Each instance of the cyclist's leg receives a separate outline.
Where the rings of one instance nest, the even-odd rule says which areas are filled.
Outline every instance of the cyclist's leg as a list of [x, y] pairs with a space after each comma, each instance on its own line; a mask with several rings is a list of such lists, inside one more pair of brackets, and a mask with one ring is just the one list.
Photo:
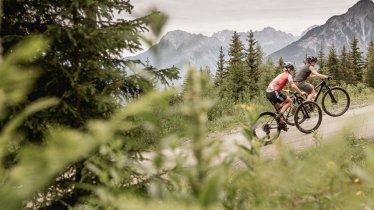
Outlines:
[[280, 123], [285, 125], [286, 123], [285, 119], [283, 115], [284, 112], [288, 109], [292, 102], [290, 98], [283, 94], [283, 93], [278, 91], [274, 91], [273, 94], [274, 100], [276, 103], [280, 103], [282, 107], [278, 113], [277, 119], [278, 119]]
[[316, 92], [313, 85], [310, 85], [312, 89], [311, 93], [309, 94], [308, 92], [307, 101], [313, 101], [316, 95]]
[[313, 85], [310, 84], [306, 82], [300, 82], [296, 83], [296, 84], [300, 90], [301, 90], [307, 93], [308, 94], [307, 99], [308, 101], [312, 101], [316, 94], [316, 92]]
[[285, 113], [291, 105], [292, 103], [292, 102], [291, 98], [287, 96], [286, 100], [283, 102], [283, 105], [280, 111], [281, 113]]

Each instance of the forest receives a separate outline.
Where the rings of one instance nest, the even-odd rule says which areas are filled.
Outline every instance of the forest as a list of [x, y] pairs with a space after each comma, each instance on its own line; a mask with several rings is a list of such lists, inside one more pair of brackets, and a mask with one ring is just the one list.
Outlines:
[[[236, 32], [232, 36], [229, 52], [217, 52], [217, 73], [213, 76], [208, 68], [190, 67], [186, 75], [180, 75], [178, 68], [173, 67], [160, 69], [123, 58], [123, 51], [136, 52], [142, 48], [142, 41], [152, 46], [159, 36], [167, 20], [167, 15], [155, 10], [136, 18], [120, 19], [113, 14], [118, 13], [131, 15], [134, 7], [129, 0], [89, 0], [83, 1], [61, 0], [0, 0], [0, 126], [0, 209], [130, 209], [265, 209], [372, 209], [374, 205], [374, 140], [357, 137], [348, 129], [335, 138], [299, 153], [294, 152], [280, 141], [276, 142], [278, 157], [272, 160], [262, 156], [260, 150], [265, 146], [254, 137], [250, 129], [260, 110], [272, 108], [265, 96], [266, 85], [277, 75], [282, 72], [283, 58], [275, 62], [265, 57], [251, 32], [246, 43], [241, 43]], [[353, 39], [350, 45], [338, 53], [333, 46], [324, 54], [322, 48], [319, 54], [319, 71], [334, 78], [334, 84], [343, 87], [349, 92], [353, 104], [372, 104], [374, 100], [374, 40], [365, 53], [357, 47], [358, 39]], [[207, 137], [211, 133], [242, 127], [250, 147], [237, 145], [239, 152], [221, 157], [223, 140]], [[173, 87], [171, 82], [184, 77], [183, 87]], [[144, 32], [152, 33], [152, 38], [143, 37]], [[316, 142], [320, 141], [317, 133], [313, 133]], [[226, 53], [230, 60], [224, 59]]]

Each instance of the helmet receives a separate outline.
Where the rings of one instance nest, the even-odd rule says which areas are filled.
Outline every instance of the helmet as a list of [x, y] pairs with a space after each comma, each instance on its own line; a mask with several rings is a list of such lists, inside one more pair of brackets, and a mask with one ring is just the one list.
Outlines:
[[294, 65], [290, 62], [285, 62], [283, 66], [284, 68], [289, 69], [293, 71], [295, 69]]
[[317, 60], [317, 57], [309, 55], [306, 57], [307, 64], [308, 62], [310, 64], [312, 62], [317, 62], [318, 58]]

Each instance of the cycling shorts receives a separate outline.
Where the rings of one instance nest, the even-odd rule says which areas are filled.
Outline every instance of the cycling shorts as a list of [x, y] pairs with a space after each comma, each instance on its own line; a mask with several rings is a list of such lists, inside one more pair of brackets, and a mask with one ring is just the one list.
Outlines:
[[313, 86], [310, 84], [306, 82], [295, 82], [296, 86], [301, 90], [309, 94], [311, 94], [313, 90]]
[[288, 97], [281, 92], [277, 91], [270, 91], [272, 92], [267, 92], [266, 95], [267, 98], [273, 105], [277, 103], [283, 103], [287, 98]]

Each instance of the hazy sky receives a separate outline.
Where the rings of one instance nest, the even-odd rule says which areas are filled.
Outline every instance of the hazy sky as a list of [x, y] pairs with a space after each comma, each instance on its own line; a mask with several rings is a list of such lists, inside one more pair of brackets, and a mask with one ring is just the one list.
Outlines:
[[296, 35], [299, 35], [310, 26], [324, 24], [331, 16], [345, 13], [349, 8], [355, 4], [359, 0], [134, 0], [130, 3], [134, 5], [134, 15], [139, 15], [143, 14], [149, 9], [155, 7], [169, 16], [169, 20], [165, 28], [164, 32], [178, 29], [195, 33], [201, 33], [205, 35], [212, 35], [212, 33], [225, 29], [235, 30], [239, 32], [246, 32], [250, 30], [262, 30], [265, 26], [270, 26], [276, 29]]

